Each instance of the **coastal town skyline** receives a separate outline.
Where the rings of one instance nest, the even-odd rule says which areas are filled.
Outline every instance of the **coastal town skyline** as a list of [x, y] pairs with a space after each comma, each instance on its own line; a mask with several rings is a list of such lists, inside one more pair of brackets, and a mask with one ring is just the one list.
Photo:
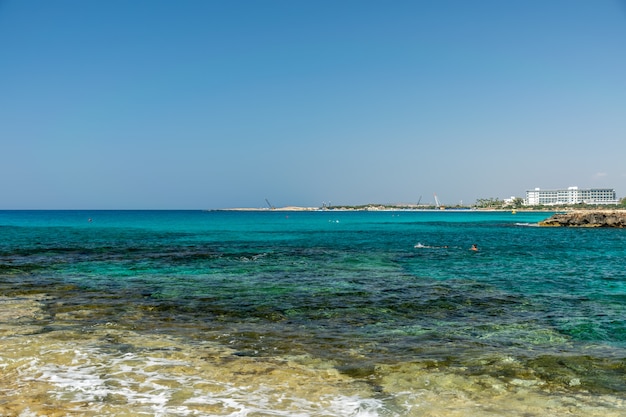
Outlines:
[[55, 1], [0, 1], [0, 39], [5, 46], [0, 73], [1, 209], [205, 209], [235, 207], [285, 206], [355, 205], [374, 203], [435, 203], [435, 193], [442, 205], [470, 205], [482, 198], [524, 197], [525, 190], [560, 188], [615, 188], [618, 199], [626, 196], [625, 140], [626, 74], [626, 7], [622, 1], [561, 0], [513, 2], [486, 0], [401, 1], [390, 4], [372, 1], [313, 2], [189, 1], [82, 2], [67, 0]]

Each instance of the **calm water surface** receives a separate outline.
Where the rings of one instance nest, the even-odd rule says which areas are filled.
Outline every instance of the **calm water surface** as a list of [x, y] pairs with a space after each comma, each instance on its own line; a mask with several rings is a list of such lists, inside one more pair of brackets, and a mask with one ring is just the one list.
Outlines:
[[[4, 211], [0, 215], [0, 416], [621, 416], [626, 415], [626, 312], [625, 231], [618, 229], [575, 229], [534, 227], [551, 213], [470, 212], [332, 212], [74, 211]], [[479, 252], [468, 250], [476, 242]]]

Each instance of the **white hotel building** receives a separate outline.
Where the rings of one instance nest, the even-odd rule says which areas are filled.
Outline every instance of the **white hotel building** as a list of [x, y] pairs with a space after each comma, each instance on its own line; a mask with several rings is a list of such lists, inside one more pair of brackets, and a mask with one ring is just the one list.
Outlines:
[[587, 204], [619, 204], [615, 189], [580, 189], [575, 186], [566, 189], [544, 190], [537, 188], [533, 190], [527, 190], [524, 205], [563, 205], [578, 204], [582, 203]]

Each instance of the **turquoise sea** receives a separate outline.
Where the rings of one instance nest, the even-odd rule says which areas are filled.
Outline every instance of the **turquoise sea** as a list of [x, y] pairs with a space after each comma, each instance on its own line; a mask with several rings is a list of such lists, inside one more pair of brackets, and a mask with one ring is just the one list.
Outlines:
[[553, 214], [544, 212], [408, 211], [353, 212], [337, 211], [0, 211], [0, 416], [526, 416], [626, 416], [626, 231], [621, 229], [537, 228], [537, 222]]

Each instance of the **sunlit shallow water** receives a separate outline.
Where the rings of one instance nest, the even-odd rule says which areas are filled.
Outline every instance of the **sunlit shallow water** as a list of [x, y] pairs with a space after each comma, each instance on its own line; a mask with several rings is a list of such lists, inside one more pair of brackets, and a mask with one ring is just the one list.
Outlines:
[[[622, 230], [559, 229], [532, 227], [550, 213], [403, 212], [353, 213], [327, 211], [314, 213], [282, 212], [0, 212], [0, 416], [102, 416], [106, 415], [219, 416], [620, 416], [625, 414], [626, 274], [623, 269], [626, 238]], [[479, 252], [468, 251], [472, 243], [478, 244]]]

